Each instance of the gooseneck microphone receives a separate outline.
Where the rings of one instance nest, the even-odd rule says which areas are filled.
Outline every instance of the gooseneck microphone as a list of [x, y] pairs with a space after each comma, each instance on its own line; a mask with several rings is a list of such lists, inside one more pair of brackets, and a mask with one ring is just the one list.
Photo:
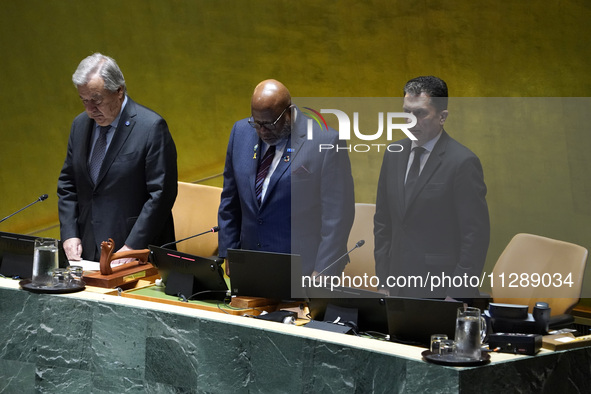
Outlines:
[[356, 249], [364, 245], [366, 241], [362, 240], [361, 240], [356, 243], [354, 247], [344, 254], [313, 277], [312, 279], [315, 283], [316, 278], [317, 278], [323, 273], [347, 256]]
[[0, 219], [0, 223], [1, 223], [11, 217], [22, 211], [27, 208], [37, 203], [45, 200], [48, 198], [48, 194], [42, 194], [38, 199], [22, 208], [13, 213], [6, 217], [1, 220]]
[[182, 242], [189, 239], [203, 235], [209, 233], [214, 233], [219, 231], [219, 226], [215, 226], [210, 229], [201, 233], [193, 235], [183, 239], [167, 243], [159, 247], [163, 248]]

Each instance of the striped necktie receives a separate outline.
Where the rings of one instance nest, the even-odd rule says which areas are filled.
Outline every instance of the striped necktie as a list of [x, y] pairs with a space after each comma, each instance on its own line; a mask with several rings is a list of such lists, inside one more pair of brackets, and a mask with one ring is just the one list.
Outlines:
[[261, 205], [263, 184], [265, 179], [266, 178], [273, 160], [275, 154], [276, 148], [273, 144], [267, 150], [260, 163], [258, 168], [257, 173], [255, 184], [255, 190], [258, 203]]

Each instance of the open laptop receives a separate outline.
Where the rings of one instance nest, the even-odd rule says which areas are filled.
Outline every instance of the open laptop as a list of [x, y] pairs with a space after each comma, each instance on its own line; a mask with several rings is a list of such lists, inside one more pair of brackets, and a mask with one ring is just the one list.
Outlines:
[[[227, 249], [227, 264], [229, 264], [231, 288], [232, 295], [239, 296], [259, 297], [280, 300], [287, 300], [302, 299], [301, 288], [297, 286], [302, 275], [300, 255], [236, 249]], [[292, 278], [294, 282], [292, 287]]]
[[165, 285], [165, 293], [169, 295], [181, 295], [187, 298], [198, 299], [223, 299], [226, 295], [228, 288], [223, 275], [223, 271], [218, 261], [214, 258], [209, 258], [201, 257], [168, 249], [150, 245], [150, 259], [153, 265], [157, 267], [160, 275]]
[[[37, 236], [34, 236], [4, 232], [0, 232], [0, 274], [7, 277], [18, 277], [25, 279], [32, 277], [34, 249], [34, 242]], [[65, 254], [61, 241], [58, 241], [58, 264], [60, 268], [65, 268], [70, 265]]]
[[312, 320], [333, 322], [337, 317], [340, 322], [353, 321], [357, 326], [361, 332], [376, 332], [384, 334], [388, 333], [388, 326], [386, 302], [384, 294], [373, 292], [367, 290], [344, 287], [340, 287], [331, 289], [322, 288], [312, 289], [307, 289], [308, 301], [308, 305], [310, 312], [310, 317]]
[[445, 334], [450, 338], [454, 338], [455, 332], [455, 325], [458, 308], [462, 307], [463, 303], [459, 301], [450, 301], [431, 299], [427, 299], [396, 297], [386, 298], [388, 322], [388, 329], [391, 341], [406, 343], [416, 345], [429, 346], [430, 342], [430, 336], [433, 334]]

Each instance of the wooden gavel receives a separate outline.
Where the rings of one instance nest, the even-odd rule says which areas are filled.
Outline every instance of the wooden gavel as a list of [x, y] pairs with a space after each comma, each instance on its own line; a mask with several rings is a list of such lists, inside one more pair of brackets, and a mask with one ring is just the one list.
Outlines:
[[[101, 242], [100, 271], [102, 275], [110, 275], [115, 272], [123, 270], [127, 268], [143, 265], [148, 263], [148, 257], [150, 253], [150, 249], [136, 250], [132, 250], [115, 253], [112, 252], [115, 248], [115, 243], [110, 237], [109, 240]], [[137, 260], [123, 264], [114, 268], [110, 267], [113, 260], [121, 259], [123, 258], [136, 258]]]

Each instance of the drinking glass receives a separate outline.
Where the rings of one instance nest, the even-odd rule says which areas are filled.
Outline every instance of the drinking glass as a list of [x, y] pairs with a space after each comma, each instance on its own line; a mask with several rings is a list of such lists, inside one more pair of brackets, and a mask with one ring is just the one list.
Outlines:
[[440, 344], [442, 340], [447, 340], [449, 337], [445, 334], [432, 334], [431, 337], [430, 350], [432, 354], [439, 354]]
[[53, 281], [53, 286], [56, 287], [65, 287], [69, 286], [70, 282], [70, 274], [68, 270], [63, 268], [57, 268], [52, 271]]
[[71, 265], [69, 266], [70, 282], [73, 284], [77, 284], [82, 280], [83, 274], [83, 266]]
[[455, 345], [456, 347], [455, 341], [454, 341], [450, 339], [443, 339], [439, 344], [439, 354], [442, 356], [446, 356], [453, 357], [455, 352]]

